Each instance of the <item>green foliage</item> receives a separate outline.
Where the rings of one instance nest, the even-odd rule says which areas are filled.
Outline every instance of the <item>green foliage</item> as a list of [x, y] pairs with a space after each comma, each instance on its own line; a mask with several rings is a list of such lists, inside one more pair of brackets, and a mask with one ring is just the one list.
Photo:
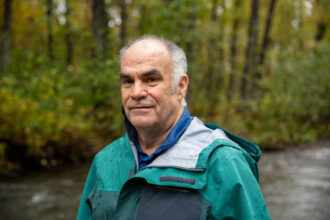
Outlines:
[[5, 170], [12, 169], [19, 169], [21, 165], [26, 167], [55, 166], [64, 162], [78, 162], [83, 159], [88, 158], [101, 148], [106, 142], [122, 133], [120, 110], [119, 90], [117, 77], [118, 73], [117, 64], [110, 61], [103, 63], [99, 61], [93, 61], [82, 66], [78, 69], [70, 71], [63, 71], [59, 68], [46, 66], [41, 68], [36, 72], [25, 71], [21, 74], [12, 74], [2, 78], [0, 94], [0, 164]]
[[261, 83], [262, 89], [260, 97], [251, 103], [251, 113], [250, 117], [255, 121], [250, 126], [255, 141], [262, 144], [275, 146], [278, 142], [287, 143], [297, 143], [301, 142], [312, 141], [321, 136], [325, 136], [329, 134], [329, 126], [330, 120], [328, 111], [330, 107], [329, 101], [329, 82], [330, 78], [329, 73], [330, 65], [327, 60], [330, 55], [330, 48], [328, 44], [323, 44], [306, 54], [295, 51], [290, 51], [283, 54], [272, 54], [273, 57], [281, 57], [280, 61], [275, 61], [272, 67], [273, 69], [269, 77], [265, 77]]
[[[328, 137], [330, 130], [329, 126], [330, 122], [329, 111], [330, 107], [329, 98], [330, 76], [328, 71], [330, 67], [328, 60], [330, 56], [330, 48], [328, 44], [324, 43], [308, 53], [300, 53], [295, 51], [285, 52], [280, 51], [272, 53], [270, 58], [273, 62], [272, 67], [263, 70], [266, 75], [260, 83], [261, 88], [257, 96], [244, 104], [239, 98], [229, 102], [225, 99], [220, 100], [217, 110], [216, 120], [222, 122], [224, 127], [234, 131], [260, 145], [263, 149], [280, 147], [279, 145], [313, 141], [321, 137]], [[205, 117], [208, 121], [213, 119]]]

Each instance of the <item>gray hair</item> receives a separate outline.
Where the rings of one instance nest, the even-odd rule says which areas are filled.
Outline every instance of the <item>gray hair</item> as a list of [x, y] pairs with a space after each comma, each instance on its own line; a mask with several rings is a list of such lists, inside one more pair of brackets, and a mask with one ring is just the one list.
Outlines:
[[[183, 50], [177, 45], [173, 42], [162, 37], [157, 37], [153, 35], [143, 35], [134, 40], [130, 42], [121, 49], [119, 53], [120, 63], [121, 63], [123, 55], [127, 50], [130, 47], [134, 44], [141, 41], [146, 40], [151, 40], [156, 41], [162, 44], [168, 51], [169, 52], [172, 63], [172, 77], [173, 77], [171, 89], [171, 93], [174, 94], [176, 90], [176, 88], [179, 84], [182, 77], [183, 76], [188, 73], [187, 72], [187, 61], [186, 56]], [[183, 98], [182, 103], [183, 107], [187, 105], [185, 99], [186, 98]]]

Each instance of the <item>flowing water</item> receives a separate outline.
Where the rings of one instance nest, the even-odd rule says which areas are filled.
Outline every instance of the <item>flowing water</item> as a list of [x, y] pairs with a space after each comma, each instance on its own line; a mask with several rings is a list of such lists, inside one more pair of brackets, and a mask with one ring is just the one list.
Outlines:
[[268, 207], [273, 220], [311, 220], [330, 220], [330, 143], [328, 142], [321, 147], [316, 147], [312, 146], [307, 149], [264, 154], [259, 164], [261, 177], [260, 184]]
[[[260, 169], [260, 184], [268, 207], [273, 220], [306, 220], [304, 219], [323, 220], [330, 219], [330, 141], [320, 143], [318, 146], [310, 146], [301, 150], [293, 150], [268, 153], [264, 153], [259, 165]], [[26, 220], [30, 219], [47, 220], [75, 219], [82, 189], [89, 167], [89, 163], [81, 166], [34, 174], [23, 178], [12, 180], [0, 180], [0, 220], [17, 220], [22, 219]]]

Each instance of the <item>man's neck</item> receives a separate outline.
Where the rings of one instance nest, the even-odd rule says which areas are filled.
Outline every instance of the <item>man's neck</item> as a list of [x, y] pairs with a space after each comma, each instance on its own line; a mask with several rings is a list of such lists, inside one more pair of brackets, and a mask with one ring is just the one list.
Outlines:
[[138, 141], [140, 147], [143, 151], [144, 152], [149, 155], [153, 154], [157, 149], [166, 139], [169, 133], [179, 120], [183, 112], [183, 108], [180, 109], [182, 109], [179, 113], [176, 119], [162, 130], [158, 129], [151, 128], [149, 129], [137, 129], [137, 133]]
[[144, 152], [149, 155], [153, 154], [156, 150], [165, 140], [169, 133], [171, 129], [167, 129], [169, 130], [165, 132], [167, 133], [157, 134], [148, 134], [144, 133], [138, 134], [138, 139], [139, 145], [143, 151]]

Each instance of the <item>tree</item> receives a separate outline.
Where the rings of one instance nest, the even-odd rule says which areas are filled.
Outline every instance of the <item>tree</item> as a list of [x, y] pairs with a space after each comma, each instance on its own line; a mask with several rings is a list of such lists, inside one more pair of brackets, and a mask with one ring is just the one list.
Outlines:
[[[196, 1], [192, 1], [192, 5], [187, 6], [190, 8], [187, 18], [188, 18], [187, 21], [185, 29], [189, 30], [193, 30], [195, 29], [197, 16]], [[193, 63], [194, 61], [194, 49], [193, 45], [194, 43], [190, 37], [189, 39], [185, 39], [185, 45], [187, 57], [189, 63]]]
[[224, 76], [223, 78], [225, 67], [224, 69], [225, 63], [225, 51], [224, 47], [225, 41], [225, 29], [226, 13], [227, 9], [226, 8], [225, 0], [222, 0], [221, 2], [222, 14], [221, 18], [219, 22], [219, 61], [220, 67], [218, 70], [218, 77], [216, 78], [216, 82], [217, 88], [221, 88], [221, 85], [222, 87]]
[[235, 80], [237, 76], [237, 70], [236, 64], [238, 56], [237, 51], [237, 35], [240, 25], [239, 13], [241, 8], [242, 2], [242, 0], [235, 0], [234, 7], [234, 14], [232, 30], [230, 40], [230, 76], [229, 81], [228, 94], [227, 95], [229, 99], [231, 99], [233, 91], [234, 91]]
[[127, 5], [125, 1], [119, 1], [119, 4], [121, 12], [121, 19], [120, 36], [121, 46], [125, 46], [124, 45], [126, 42], [126, 34], [128, 13], [127, 12]]
[[[189, 30], [193, 30], [190, 33], [189, 37], [185, 38], [184, 41], [184, 46], [186, 53], [188, 63], [191, 64], [195, 62], [195, 51], [193, 38], [194, 34], [194, 30], [196, 30], [196, 24], [198, 7], [196, 3], [196, 0], [189, 2], [190, 4], [187, 6], [189, 9], [184, 29]], [[187, 93], [187, 97], [186, 99], [188, 103], [192, 103], [193, 101], [193, 97], [191, 87], [191, 85], [188, 89]], [[194, 74], [191, 70], [191, 72], [189, 72], [189, 79], [190, 83], [194, 83]]]
[[[205, 84], [207, 90], [211, 90], [212, 93], [217, 94], [219, 93], [223, 83], [224, 65], [225, 64], [224, 57], [224, 37], [225, 29], [224, 31], [225, 17], [226, 8], [225, 5], [225, 0], [221, 1], [222, 14], [221, 19], [217, 16], [218, 4], [218, 0], [212, 0], [211, 19], [211, 25], [216, 27], [211, 29], [211, 33], [209, 41], [208, 50], [208, 72], [209, 76]], [[210, 110], [211, 112], [215, 109], [214, 107], [217, 103], [218, 96], [215, 95], [211, 97], [210, 103], [211, 101], [210, 107], [211, 106]]]
[[51, 0], [47, 0], [46, 10], [47, 24], [47, 35], [48, 43], [47, 41], [48, 49], [48, 56], [50, 61], [53, 61], [54, 57], [53, 52], [53, 42], [52, 25], [52, 13], [53, 1]]
[[322, 41], [326, 33], [327, 28], [328, 24], [325, 11], [327, 11], [326, 7], [329, 7], [327, 3], [320, 0], [316, 0], [315, 2], [315, 6], [314, 6], [316, 9], [318, 14], [316, 22], [316, 28], [315, 41], [318, 42]]
[[2, 71], [3, 73], [7, 72], [10, 61], [10, 57], [11, 39], [11, 25], [12, 5], [12, 0], [5, 0], [4, 11], [3, 24], [3, 28], [2, 47], [1, 55], [2, 67]]
[[251, 13], [249, 22], [248, 35], [248, 40], [246, 50], [245, 59], [245, 63], [243, 71], [243, 76], [241, 84], [241, 96], [243, 100], [247, 100], [249, 98], [250, 94], [250, 84], [249, 86], [250, 76], [252, 72], [253, 74], [255, 69], [256, 63], [256, 53], [258, 33], [258, 19], [259, 0], [252, 0], [251, 3]]
[[139, 8], [140, 8], [140, 14], [139, 29], [139, 34], [142, 35], [145, 33], [145, 24], [147, 9], [145, 4], [141, 4]]
[[217, 16], [216, 11], [218, 2], [217, 0], [213, 0], [212, 3], [211, 13], [210, 20], [211, 27], [213, 27], [210, 31], [210, 35], [208, 43], [208, 60], [207, 77], [205, 77], [205, 87], [206, 91], [212, 90], [210, 91], [214, 92], [214, 86], [216, 75], [215, 68], [216, 62], [217, 64], [216, 59], [214, 51], [218, 50], [216, 42], [217, 40], [217, 31], [216, 33], [217, 28], [215, 28], [217, 25]]
[[66, 53], [66, 66], [68, 67], [72, 65], [73, 59], [73, 39], [71, 27], [71, 21], [70, 19], [71, 9], [72, 11], [71, 6], [69, 2], [69, 0], [66, 0], [66, 7], [65, 16], [66, 20], [65, 29], [65, 35]]
[[107, 43], [107, 34], [108, 30], [107, 25], [107, 19], [105, 11], [105, 1], [103, 0], [93, 0], [92, 5], [92, 23], [93, 39], [95, 46], [94, 56], [105, 56], [106, 49]]
[[[272, 24], [273, 17], [275, 5], [277, 1], [275, 0], [271, 0], [268, 11], [266, 25], [263, 37], [262, 45], [261, 48], [258, 63], [258, 67], [264, 64], [265, 56], [268, 46], [269, 42], [269, 37]], [[260, 79], [262, 77], [261, 74], [261, 73], [258, 68], [256, 72], [255, 77]]]

